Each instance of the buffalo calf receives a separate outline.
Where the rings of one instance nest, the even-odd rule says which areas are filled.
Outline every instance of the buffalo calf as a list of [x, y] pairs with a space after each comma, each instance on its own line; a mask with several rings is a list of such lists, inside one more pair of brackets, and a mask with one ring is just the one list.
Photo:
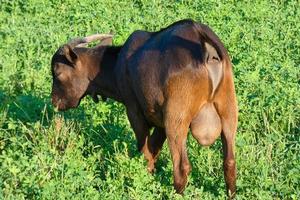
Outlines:
[[[148, 163], [148, 170], [152, 172], [163, 144], [167, 140], [171, 154], [173, 165], [174, 187], [178, 193], [183, 193], [191, 167], [188, 157], [186, 143], [188, 133], [190, 129], [193, 136], [201, 145], [208, 146], [214, 143], [217, 138], [221, 135], [224, 159], [223, 163], [225, 180], [229, 197], [233, 197], [236, 191], [236, 168], [234, 150], [237, 125], [237, 104], [234, 86], [232, 68], [229, 56], [221, 41], [208, 26], [189, 20], [181, 20], [157, 32], [137, 31], [133, 32], [122, 46], [111, 46], [112, 36], [107, 34], [100, 34], [73, 40], [59, 48], [52, 58], [52, 72], [53, 76], [52, 99], [53, 104], [60, 110], [64, 110], [77, 107], [84, 96], [89, 95], [98, 103], [98, 95], [117, 100], [125, 105], [128, 118], [136, 136], [138, 149], [143, 153]], [[94, 48], [86, 48], [85, 45], [96, 40], [102, 41]], [[155, 129], [150, 133], [151, 128]]]

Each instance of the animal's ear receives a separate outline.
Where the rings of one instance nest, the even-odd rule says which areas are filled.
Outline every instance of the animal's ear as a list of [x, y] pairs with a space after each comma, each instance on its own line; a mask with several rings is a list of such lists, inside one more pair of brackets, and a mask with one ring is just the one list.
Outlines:
[[112, 37], [108, 37], [101, 40], [101, 42], [96, 46], [111, 46], [112, 44]]
[[75, 63], [78, 58], [77, 54], [74, 52], [70, 45], [67, 44], [63, 46], [63, 50], [64, 54], [68, 61], [74, 64], [75, 64]]

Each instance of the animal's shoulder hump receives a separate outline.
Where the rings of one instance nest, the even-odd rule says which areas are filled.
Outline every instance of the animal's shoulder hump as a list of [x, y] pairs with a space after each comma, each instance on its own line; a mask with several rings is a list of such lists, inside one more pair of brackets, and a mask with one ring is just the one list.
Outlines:
[[143, 46], [143, 45], [151, 36], [151, 34], [149, 32], [140, 30], [136, 30], [138, 31], [135, 31], [129, 36], [124, 45], [124, 48], [123, 48], [126, 53], [125, 53], [127, 58], [131, 56], [139, 47]]

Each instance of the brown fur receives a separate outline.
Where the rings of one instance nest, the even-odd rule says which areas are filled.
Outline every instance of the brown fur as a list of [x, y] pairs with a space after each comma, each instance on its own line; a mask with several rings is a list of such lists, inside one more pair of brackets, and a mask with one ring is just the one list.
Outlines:
[[[53, 103], [60, 110], [76, 107], [85, 95], [91, 95], [97, 103], [97, 95], [109, 97], [121, 102], [125, 105], [128, 117], [137, 139], [138, 149], [143, 152], [145, 157], [148, 161], [148, 170], [152, 173], [156, 161], [165, 139], [167, 139], [173, 162], [174, 187], [178, 193], [182, 193], [187, 182], [187, 177], [191, 169], [186, 149], [187, 132], [190, 128], [194, 138], [202, 145], [207, 146], [212, 144], [221, 135], [223, 145], [224, 163], [224, 175], [227, 188], [230, 198], [234, 196], [236, 189], [235, 183], [236, 177], [236, 172], [234, 152], [234, 144], [237, 125], [237, 105], [231, 63], [226, 50], [217, 36], [206, 26], [190, 20], [181, 20], [157, 32], [135, 31], [127, 40], [123, 46], [115, 47], [99, 45], [93, 48], [70, 48], [67, 43], [57, 51], [52, 60], [53, 83], [52, 98]], [[154, 131], [150, 133], [152, 126]]]

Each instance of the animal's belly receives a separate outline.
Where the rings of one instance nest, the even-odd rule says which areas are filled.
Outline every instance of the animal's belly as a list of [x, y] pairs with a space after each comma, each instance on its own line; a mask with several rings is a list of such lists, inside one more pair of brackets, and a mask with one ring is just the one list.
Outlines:
[[215, 141], [219, 136], [221, 132], [222, 127], [220, 118], [213, 104], [212, 103], [208, 103], [203, 106], [199, 112], [194, 118], [192, 121], [190, 126], [193, 137], [202, 145], [204, 146], [208, 146], [214, 143]]
[[139, 98], [139, 102], [144, 112], [144, 116], [145, 116], [150, 125], [164, 128], [163, 119], [163, 109], [164, 99], [165, 99], [161, 90], [156, 82], [152, 84], [148, 83], [147, 85], [151, 85], [151, 87], [147, 87], [142, 84], [143, 85], [141, 95], [139, 95], [143, 98]]
[[163, 115], [161, 109], [147, 109], [145, 112], [145, 116], [149, 124], [155, 126], [163, 128], [164, 127], [163, 120]]

